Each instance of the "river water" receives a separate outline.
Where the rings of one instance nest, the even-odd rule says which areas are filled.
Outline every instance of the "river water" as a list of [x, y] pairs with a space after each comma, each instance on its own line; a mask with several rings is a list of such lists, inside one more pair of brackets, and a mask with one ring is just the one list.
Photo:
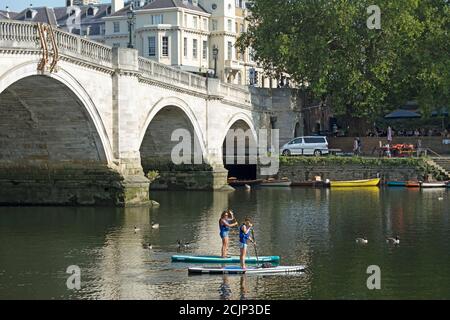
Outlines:
[[[0, 207], [0, 299], [393, 299], [450, 299], [450, 192], [445, 190], [367, 189], [333, 190], [299, 189], [265, 189], [249, 191], [240, 190], [231, 193], [195, 192], [153, 192], [152, 197], [162, 204], [158, 209], [138, 208], [120, 209], [116, 208]], [[221, 211], [229, 207], [234, 209], [239, 220], [249, 216], [255, 221], [255, 234], [259, 255], [281, 255], [283, 265], [305, 265], [309, 267], [304, 274], [281, 276], [188, 276], [186, 264], [171, 264], [171, 256], [178, 253], [177, 239], [193, 243], [181, 253], [198, 254], [219, 254], [221, 245], [217, 225]], [[381, 270], [381, 290], [367, 290], [367, 267], [377, 265]], [[67, 290], [66, 281], [71, 276], [65, 271], [72, 264], [81, 269], [81, 290]], [[238, 232], [231, 232], [231, 252], [238, 255]], [[399, 246], [386, 244], [385, 237], [397, 235], [402, 239]], [[365, 236], [369, 239], [368, 245], [358, 245], [354, 239]], [[152, 243], [153, 251], [142, 249], [143, 242]], [[151, 223], [160, 223], [160, 230], [152, 230]], [[135, 234], [134, 226], [142, 230]]]

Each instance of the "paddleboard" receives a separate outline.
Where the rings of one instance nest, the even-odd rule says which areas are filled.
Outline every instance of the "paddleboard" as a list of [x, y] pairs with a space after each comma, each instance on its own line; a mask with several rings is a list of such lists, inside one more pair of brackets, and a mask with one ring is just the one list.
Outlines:
[[234, 274], [284, 274], [297, 273], [305, 271], [306, 267], [304, 266], [279, 266], [263, 268], [264, 267], [249, 267], [246, 269], [241, 269], [243, 268], [233, 266], [221, 268], [222, 267], [210, 267], [212, 268], [205, 267], [194, 267], [188, 269], [189, 274], [196, 275], [208, 275], [229, 274], [233, 275]]
[[[236, 263], [240, 263], [240, 256], [234, 256], [226, 258], [223, 258], [219, 256], [196, 256], [180, 255], [172, 256], [172, 262], [195, 263], [216, 263], [223, 264]], [[271, 262], [276, 263], [280, 261], [280, 256], [262, 256], [257, 258], [253, 256], [247, 256], [246, 263], [252, 264], [261, 263]]]

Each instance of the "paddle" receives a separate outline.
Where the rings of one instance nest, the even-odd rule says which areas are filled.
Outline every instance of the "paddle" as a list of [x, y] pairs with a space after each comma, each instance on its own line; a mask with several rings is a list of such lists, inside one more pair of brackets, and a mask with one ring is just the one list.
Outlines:
[[255, 248], [255, 253], [257, 260], [257, 267], [259, 264], [259, 259], [257, 249], [256, 242], [255, 244], [256, 240], [255, 239], [253, 227], [252, 227], [251, 231], [253, 240], [254, 250]]

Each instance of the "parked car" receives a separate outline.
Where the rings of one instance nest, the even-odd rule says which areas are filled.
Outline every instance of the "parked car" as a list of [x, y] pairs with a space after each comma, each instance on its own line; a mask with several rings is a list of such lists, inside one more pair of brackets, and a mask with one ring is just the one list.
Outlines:
[[308, 136], [304, 137], [299, 137], [294, 139], [288, 143], [283, 146], [280, 151], [282, 155], [286, 156], [295, 155], [312, 155], [316, 156], [327, 155], [329, 154], [328, 143], [327, 138], [323, 136]]

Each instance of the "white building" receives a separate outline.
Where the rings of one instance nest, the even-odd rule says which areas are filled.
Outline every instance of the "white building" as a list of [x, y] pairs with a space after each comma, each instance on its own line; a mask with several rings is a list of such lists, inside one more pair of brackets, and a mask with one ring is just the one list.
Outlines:
[[[132, 35], [133, 46], [138, 50], [140, 55], [171, 66], [178, 67], [184, 70], [201, 74], [208, 72], [212, 74], [216, 71], [217, 76], [224, 82], [243, 85], [252, 84], [255, 74], [259, 78], [257, 82], [260, 86], [270, 86], [268, 79], [262, 84], [263, 76], [262, 70], [257, 68], [256, 62], [252, 61], [249, 50], [243, 53], [239, 52], [235, 46], [236, 41], [240, 34], [246, 30], [246, 24], [245, 17], [249, 14], [244, 0], [148, 0], [146, 1], [134, 1], [135, 20]], [[124, 1], [114, 0], [112, 4], [113, 12], [111, 16], [105, 17], [105, 44], [112, 46], [127, 47], [129, 43], [128, 14], [131, 5], [124, 5]], [[213, 54], [214, 48], [218, 48], [217, 65]], [[271, 84], [276, 86], [276, 81]]]

